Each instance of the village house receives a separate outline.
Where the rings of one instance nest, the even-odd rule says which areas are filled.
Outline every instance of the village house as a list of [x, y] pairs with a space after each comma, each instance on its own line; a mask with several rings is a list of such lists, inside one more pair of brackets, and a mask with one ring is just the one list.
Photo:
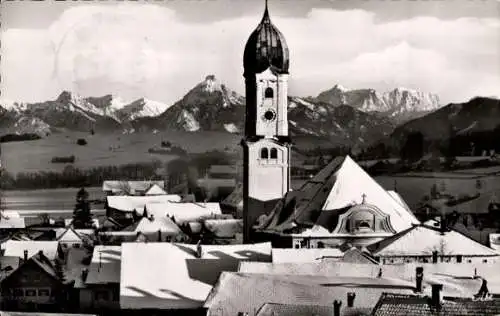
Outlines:
[[156, 181], [121, 181], [107, 180], [103, 182], [102, 191], [107, 195], [135, 195], [140, 196], [145, 194], [152, 189], [152, 192], [158, 192], [158, 188], [164, 191], [165, 189], [165, 182], [160, 180]]
[[80, 292], [80, 307], [84, 310], [94, 311], [111, 310], [119, 309], [121, 258], [121, 246], [105, 246], [99, 245], [94, 248], [91, 262], [88, 269], [82, 271], [82, 276], [83, 286]]
[[[85, 241], [85, 237], [83, 237], [74, 229], [70, 227], [66, 228], [61, 230], [63, 231], [56, 231], [56, 239], [59, 243], [59, 244], [64, 250], [70, 248], [80, 248], [84, 245]], [[89, 233], [93, 233], [93, 230], [89, 230]], [[87, 243], [88, 245], [88, 240]]]
[[397, 264], [414, 262], [431, 263], [443, 262], [470, 263], [481, 263], [494, 262], [500, 260], [500, 254], [494, 250], [481, 244], [454, 230], [447, 229], [443, 226], [438, 228], [424, 225], [417, 225], [386, 239], [366, 247], [376, 259], [383, 264]]
[[20, 216], [18, 212], [14, 211], [7, 211], [1, 210], [0, 213], [0, 232], [10, 232], [21, 229], [24, 229], [26, 226], [24, 218]]
[[213, 316], [232, 315], [256, 315], [263, 306], [268, 303], [325, 306], [332, 304], [334, 300], [343, 301], [339, 315], [369, 315], [382, 293], [387, 292], [406, 294], [414, 294], [415, 283], [396, 279], [356, 277], [301, 275], [290, 275], [223, 272], [214, 288], [206, 299], [204, 306], [207, 310], [207, 315]]
[[223, 199], [229, 195], [234, 189], [236, 185], [240, 173], [237, 166], [231, 165], [211, 165], [207, 173], [204, 178], [198, 180], [197, 185], [202, 188], [207, 192], [209, 192], [209, 195], [213, 197], [218, 197], [219, 199]]
[[105, 205], [106, 211], [106, 216], [110, 217], [121, 225], [127, 226], [133, 223], [136, 212], [142, 213], [146, 205], [156, 203], [179, 202], [181, 201], [181, 196], [177, 195], [153, 195], [151, 196], [107, 196]]
[[28, 255], [28, 251], [25, 250], [23, 259], [19, 267], [1, 281], [2, 308], [9, 310], [40, 311], [58, 311], [61, 300], [64, 301], [64, 297], [65, 293], [64, 286], [56, 271], [53, 260], [46, 256], [42, 250], [30, 257]]
[[391, 293], [383, 293], [372, 312], [371, 316], [396, 316], [419, 315], [432, 315], [449, 316], [472, 315], [491, 316], [500, 314], [500, 299], [477, 300], [469, 297], [442, 297], [440, 284], [436, 284], [435, 289], [431, 297], [418, 295], [406, 295]]

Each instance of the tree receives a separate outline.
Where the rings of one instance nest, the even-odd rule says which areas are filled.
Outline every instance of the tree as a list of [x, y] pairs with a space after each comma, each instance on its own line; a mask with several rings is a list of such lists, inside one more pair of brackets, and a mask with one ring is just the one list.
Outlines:
[[65, 277], [63, 264], [61, 259], [58, 258], [55, 260], [54, 267], [56, 275], [63, 284], [64, 284], [66, 280]]
[[412, 132], [407, 135], [406, 140], [400, 151], [400, 155], [401, 159], [411, 162], [415, 162], [419, 160], [423, 157], [424, 153], [424, 135], [420, 132]]
[[90, 208], [89, 195], [87, 191], [83, 188], [77, 192], [76, 202], [73, 214], [73, 227], [78, 228], [88, 228], [92, 227], [92, 217]]
[[81, 138], [77, 140], [77, 144], [81, 146], [87, 145], [87, 141], [85, 139]]

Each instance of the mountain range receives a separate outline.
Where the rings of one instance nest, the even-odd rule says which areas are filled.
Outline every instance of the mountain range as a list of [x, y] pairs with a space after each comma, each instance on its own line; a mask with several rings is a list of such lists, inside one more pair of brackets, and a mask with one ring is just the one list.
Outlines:
[[[154, 132], [163, 130], [202, 131], [220, 131], [234, 133], [242, 133], [244, 124], [245, 98], [229, 88], [210, 74], [191, 89], [180, 99], [171, 105], [143, 98], [130, 102], [125, 101], [114, 95], [107, 95], [99, 97], [82, 97], [67, 91], [62, 92], [55, 100], [36, 103], [24, 103], [0, 101], [0, 129], [2, 133], [36, 133], [45, 135], [55, 132], [62, 132], [70, 130], [102, 132]], [[334, 87], [321, 93], [315, 97], [289, 97], [289, 129], [292, 136], [309, 136], [329, 138], [333, 143], [352, 144], [368, 144], [391, 135], [395, 137], [410, 129], [428, 129], [431, 137], [438, 137], [443, 122], [457, 122], [457, 131], [469, 128], [474, 129], [496, 125], [496, 119], [482, 117], [493, 113], [487, 110], [488, 105], [471, 110], [467, 104], [451, 104], [441, 108], [438, 96], [410, 89], [399, 88], [383, 93], [370, 89], [350, 90], [336, 84]]]

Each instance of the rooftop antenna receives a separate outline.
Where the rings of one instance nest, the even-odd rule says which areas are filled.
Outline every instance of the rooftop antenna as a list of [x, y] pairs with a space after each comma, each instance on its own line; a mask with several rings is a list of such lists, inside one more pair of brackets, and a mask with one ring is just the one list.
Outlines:
[[102, 265], [102, 253], [100, 250], [99, 255], [99, 261], [98, 272], [100, 272]]

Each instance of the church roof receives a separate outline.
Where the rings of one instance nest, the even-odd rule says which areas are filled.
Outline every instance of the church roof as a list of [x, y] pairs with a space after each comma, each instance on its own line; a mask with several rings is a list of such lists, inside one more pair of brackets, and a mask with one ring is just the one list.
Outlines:
[[244, 52], [244, 64], [245, 74], [255, 74], [260, 73], [271, 67], [278, 73], [288, 73], [289, 63], [289, 51], [283, 34], [275, 27], [271, 21], [266, 1], [265, 11], [261, 22], [250, 36], [246, 44]]
[[410, 210], [398, 199], [384, 189], [348, 156], [334, 159], [314, 177], [306, 182], [299, 190], [289, 192], [275, 208], [268, 218], [257, 228], [260, 230], [282, 232], [297, 226], [311, 227], [320, 226], [330, 231], [336, 227], [340, 215], [348, 210], [354, 205], [362, 203], [366, 199], [367, 203], [375, 206], [389, 216], [392, 227], [398, 232], [408, 229], [419, 222]]

